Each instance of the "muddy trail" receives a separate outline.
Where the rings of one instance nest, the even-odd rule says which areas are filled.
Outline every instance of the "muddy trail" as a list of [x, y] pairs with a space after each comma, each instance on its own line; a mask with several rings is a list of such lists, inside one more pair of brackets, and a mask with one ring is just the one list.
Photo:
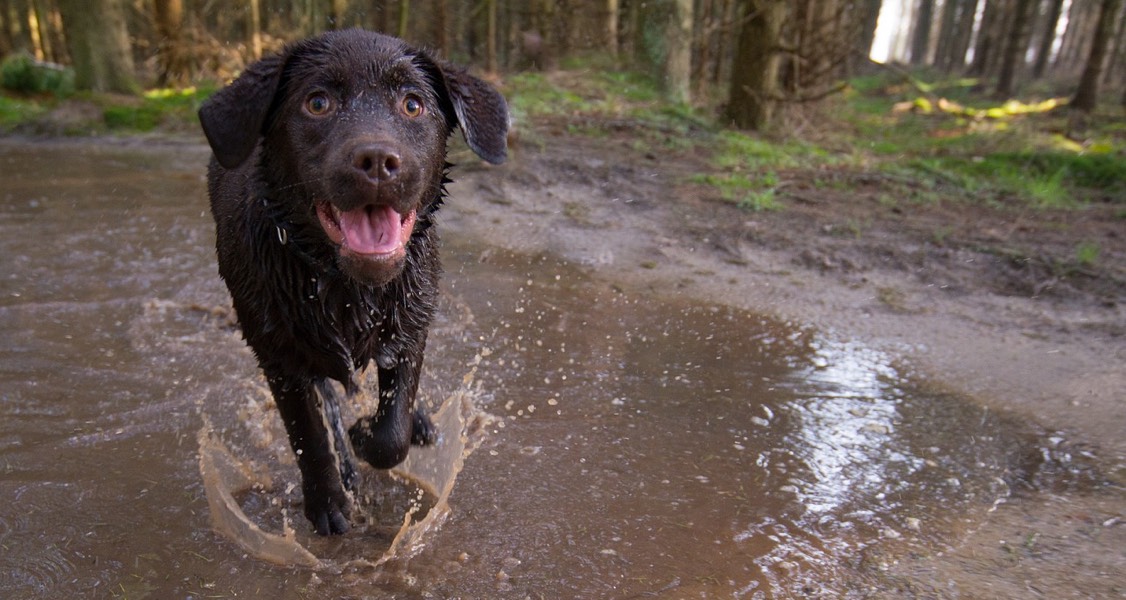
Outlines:
[[[625, 140], [573, 138], [549, 129], [527, 133], [507, 166], [485, 168], [461, 151], [442, 221], [446, 275], [441, 313], [431, 338], [422, 394], [431, 409], [443, 408], [441, 449], [390, 475], [365, 470], [362, 526], [345, 539], [318, 539], [302, 519], [296, 472], [270, 399], [234, 326], [214, 261], [202, 176], [207, 151], [200, 140], [5, 141], [0, 146], [3, 172], [0, 331], [3, 340], [0, 469], [0, 588], [16, 598], [89, 597], [610, 597], [1121, 597], [1124, 588], [1123, 457], [1121, 273], [1112, 270], [1049, 280], [975, 240], [1013, 216], [992, 208], [973, 218], [963, 206], [892, 212], [875, 199], [802, 188], [797, 171], [783, 212], [750, 214], [716, 200], [686, 178], [700, 164], [631, 150]], [[1039, 243], [1042, 256], [1058, 256], [1074, 236], [1100, 235], [1108, 265], [1121, 265], [1122, 242], [1098, 215], [1072, 216], [1074, 228], [1027, 224], [1007, 229], [1006, 247]], [[242, 529], [215, 527], [217, 491]], [[932, 224], [957, 213], [963, 223], [934, 244]], [[267, 533], [281, 555], [246, 542], [254, 530]], [[863, 222], [862, 235], [839, 232]]]
[[[968, 204], [957, 190], [868, 171], [792, 168], [779, 176], [780, 211], [748, 212], [722, 200], [714, 189], [692, 183], [694, 174], [716, 172], [707, 154], [639, 151], [629, 129], [596, 139], [568, 136], [565, 123], [548, 124], [526, 133], [529, 141], [505, 170], [464, 168], [457, 186], [469, 190], [447, 227], [522, 251], [546, 251], [590, 267], [616, 289], [662, 298], [703, 300], [802, 324], [889, 353], [900, 367], [973, 406], [1011, 416], [1047, 434], [1052, 447], [1010, 462], [1005, 478], [1015, 484], [1010, 495], [969, 527], [942, 536], [942, 543], [898, 551], [876, 544], [851, 564], [859, 578], [850, 593], [878, 597], [1122, 597], [1126, 592], [1123, 515], [1126, 511], [1126, 368], [1126, 235], [1119, 213], [1120, 199], [1102, 198], [1082, 209], [1055, 210], [1031, 207], [1017, 199], [1010, 205]], [[1101, 255], [1097, 265], [1075, 266], [1076, 247], [1096, 243]]]

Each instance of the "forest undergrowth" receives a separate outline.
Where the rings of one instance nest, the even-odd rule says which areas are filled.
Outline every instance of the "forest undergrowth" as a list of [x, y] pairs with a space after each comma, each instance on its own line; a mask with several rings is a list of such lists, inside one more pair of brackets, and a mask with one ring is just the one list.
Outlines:
[[[1126, 116], [1117, 105], [1086, 114], [1068, 110], [1065, 92], [1042, 83], [1017, 98], [1000, 100], [985, 93], [976, 79], [947, 77], [934, 72], [872, 67], [867, 75], [851, 79], [841, 93], [815, 103], [788, 106], [771, 132], [753, 133], [727, 128], [713, 116], [724, 112], [713, 104], [692, 106], [668, 103], [654, 79], [634, 73], [575, 65], [554, 71], [517, 73], [496, 81], [511, 103], [514, 146], [549, 152], [548, 144], [609, 145], [655, 161], [682, 193], [736, 206], [757, 220], [773, 219], [790, 231], [856, 243], [909, 232], [901, 247], [924, 245], [930, 250], [968, 249], [1009, 265], [994, 284], [1000, 292], [1034, 296], [1078, 286], [1096, 294], [1096, 302], [1118, 302], [1126, 285], [1119, 228], [1126, 222]], [[217, 86], [149, 90], [139, 96], [74, 93], [59, 74], [30, 62], [7, 62], [2, 69], [6, 90], [0, 94], [0, 132], [11, 135], [50, 136], [198, 135], [197, 107]], [[825, 256], [816, 252], [807, 262], [831, 270], [862, 270], [872, 256]], [[754, 235], [767, 246], [792, 241], [765, 231]], [[967, 219], [967, 212], [985, 212]]]

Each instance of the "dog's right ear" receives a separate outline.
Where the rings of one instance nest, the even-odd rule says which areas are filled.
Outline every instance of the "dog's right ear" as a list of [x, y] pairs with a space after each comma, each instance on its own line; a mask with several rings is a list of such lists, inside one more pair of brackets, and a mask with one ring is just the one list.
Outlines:
[[199, 110], [199, 119], [206, 137], [220, 165], [228, 169], [235, 168], [247, 159], [256, 146], [280, 82], [284, 61], [283, 56], [271, 56], [250, 65], [239, 77], [205, 101]]

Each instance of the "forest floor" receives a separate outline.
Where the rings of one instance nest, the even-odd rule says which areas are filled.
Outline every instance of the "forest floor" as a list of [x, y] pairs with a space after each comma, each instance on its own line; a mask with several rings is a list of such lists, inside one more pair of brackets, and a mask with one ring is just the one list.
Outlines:
[[[586, 265], [609, 284], [654, 295], [724, 304], [808, 325], [885, 350], [925, 377], [987, 406], [1037, 422], [1065, 451], [1096, 456], [1096, 477], [1045, 472], [1025, 477], [979, 527], [928, 552], [884, 553], [876, 546], [858, 561], [850, 595], [883, 598], [1126, 598], [1126, 321], [1126, 190], [1122, 116], [1108, 117], [1110, 134], [1073, 142], [1057, 132], [1050, 136], [1069, 148], [1029, 155], [1011, 151], [1025, 146], [1019, 115], [1003, 127], [983, 125], [982, 120], [904, 115], [908, 129], [886, 119], [892, 102], [910, 96], [879, 89], [870, 105], [860, 98], [791, 120], [789, 137], [772, 141], [729, 135], [678, 109], [652, 108], [651, 96], [622, 79], [604, 78], [616, 93], [575, 82], [586, 74], [527, 78], [520, 89], [507, 88], [517, 118], [508, 165], [483, 166], [464, 148], [456, 149], [452, 205], [442, 215], [446, 232], [525, 252], [549, 252]], [[87, 101], [61, 104], [10, 130], [28, 133], [105, 132], [102, 107]], [[1101, 148], [1108, 160], [1042, 167], [1044, 162]], [[162, 127], [154, 115], [153, 124], [178, 136], [195, 127], [183, 119]]]
[[964, 186], [853, 161], [842, 165], [787, 163], [770, 176], [769, 206], [735, 202], [715, 178], [731, 171], [710, 133], [699, 143], [685, 143], [692, 129], [642, 134], [646, 122], [556, 113], [522, 120], [508, 164], [497, 169], [481, 165], [467, 151], [455, 152], [454, 204], [443, 221], [451, 236], [476, 236], [519, 251], [553, 253], [588, 266], [611, 284], [651, 294], [729, 305], [813, 326], [890, 352], [930, 379], [987, 406], [1036, 422], [1067, 452], [1097, 457], [1095, 477], [1073, 477], [1059, 464], [1019, 481], [1012, 496], [975, 529], [930, 552], [884, 555], [877, 546], [859, 562], [851, 591], [859, 597], [990, 598], [1126, 598], [1126, 347], [1126, 217], [1121, 182], [1085, 196], [1083, 202], [1055, 208], [995, 194], [987, 202], [968, 197]]

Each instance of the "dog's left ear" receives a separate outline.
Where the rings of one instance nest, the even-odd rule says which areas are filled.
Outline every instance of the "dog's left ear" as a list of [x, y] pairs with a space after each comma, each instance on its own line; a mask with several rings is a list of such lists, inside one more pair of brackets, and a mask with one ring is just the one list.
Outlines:
[[500, 164], [505, 161], [507, 152], [508, 110], [504, 97], [489, 84], [450, 64], [438, 63], [436, 66], [441, 78], [437, 85], [444, 86], [450, 105], [442, 107], [445, 112], [452, 109], [453, 113], [445, 115], [460, 127], [469, 146], [480, 157], [493, 164]]

